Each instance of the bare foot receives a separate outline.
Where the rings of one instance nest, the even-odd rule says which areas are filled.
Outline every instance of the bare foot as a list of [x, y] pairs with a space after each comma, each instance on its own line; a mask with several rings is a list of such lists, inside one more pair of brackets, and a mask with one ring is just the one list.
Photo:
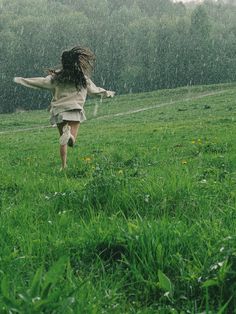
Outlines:
[[67, 166], [64, 166], [60, 168], [59, 172], [62, 172], [66, 170], [67, 168]]

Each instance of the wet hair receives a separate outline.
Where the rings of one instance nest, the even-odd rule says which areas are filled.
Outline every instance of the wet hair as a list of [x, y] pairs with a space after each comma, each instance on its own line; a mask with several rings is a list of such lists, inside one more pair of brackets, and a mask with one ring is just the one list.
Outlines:
[[61, 57], [62, 69], [58, 70], [49, 70], [49, 73], [52, 74], [54, 82], [63, 83], [74, 83], [77, 89], [86, 88], [87, 86], [87, 82], [85, 76], [90, 76], [93, 69], [93, 63], [95, 60], [95, 56], [89, 48], [84, 48], [77, 46], [69, 50], [63, 52]]

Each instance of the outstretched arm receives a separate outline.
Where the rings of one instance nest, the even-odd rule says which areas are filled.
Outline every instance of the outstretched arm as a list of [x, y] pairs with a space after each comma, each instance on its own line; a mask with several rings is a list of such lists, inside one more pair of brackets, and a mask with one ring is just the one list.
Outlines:
[[113, 97], [115, 94], [115, 92], [113, 91], [108, 91], [100, 87], [98, 87], [93, 83], [91, 79], [87, 79], [87, 90], [89, 95], [95, 95], [105, 97], [105, 98], [109, 97]]
[[20, 77], [15, 77], [13, 80], [14, 82], [25, 86], [30, 88], [37, 89], [53, 89], [53, 85], [51, 80], [52, 76], [50, 75], [46, 77], [24, 78]]

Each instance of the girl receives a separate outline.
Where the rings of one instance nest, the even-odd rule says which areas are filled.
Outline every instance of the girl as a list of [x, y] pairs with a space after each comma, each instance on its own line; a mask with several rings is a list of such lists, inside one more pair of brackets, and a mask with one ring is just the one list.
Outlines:
[[114, 97], [115, 92], [106, 90], [97, 86], [91, 81], [90, 77], [93, 67], [94, 55], [88, 48], [84, 48], [77, 46], [68, 51], [64, 51], [61, 56], [62, 70], [49, 70], [49, 75], [43, 79], [43, 77], [29, 78], [15, 77], [14, 82], [18, 83], [31, 88], [40, 89], [47, 89], [51, 91], [53, 95], [50, 107], [51, 116], [50, 120], [51, 124], [57, 124], [60, 136], [60, 154], [62, 165], [61, 169], [65, 169], [67, 165], [67, 145], [72, 147], [75, 143], [77, 136], [80, 123], [86, 120], [84, 109], [84, 105], [87, 95], [96, 95], [104, 97]]

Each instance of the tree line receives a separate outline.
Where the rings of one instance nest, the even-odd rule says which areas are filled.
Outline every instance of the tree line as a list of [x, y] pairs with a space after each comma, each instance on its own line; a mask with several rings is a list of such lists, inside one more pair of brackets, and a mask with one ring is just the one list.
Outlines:
[[95, 52], [97, 61], [95, 67], [93, 79], [97, 84], [118, 92], [117, 94], [147, 91], [189, 85], [219, 83], [236, 81], [236, 7], [232, 1], [205, 1], [203, 5], [194, 6], [181, 3], [174, 3], [170, 0], [20, 0], [0, 0], [0, 66], [1, 70], [0, 81], [0, 112], [12, 112], [18, 108], [29, 109], [47, 108], [50, 94], [27, 90], [23, 87], [15, 85], [12, 81], [14, 76], [30, 77], [47, 75], [47, 68], [60, 68], [60, 56], [63, 50], [78, 44], [89, 47]]

